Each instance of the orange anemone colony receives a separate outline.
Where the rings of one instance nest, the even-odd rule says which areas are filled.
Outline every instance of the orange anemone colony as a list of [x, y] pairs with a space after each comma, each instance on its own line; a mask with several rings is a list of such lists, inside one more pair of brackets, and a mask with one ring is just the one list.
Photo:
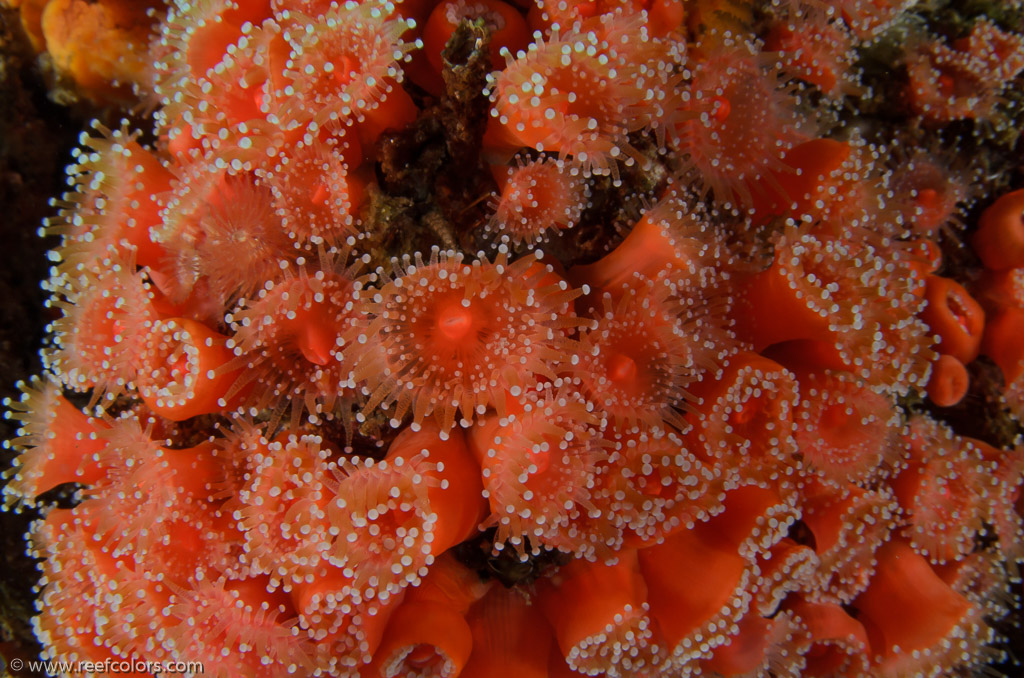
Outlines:
[[[3, 495], [7, 509], [39, 511], [27, 541], [42, 570], [34, 629], [47, 659], [203, 662], [204, 675], [515, 678], [738, 676], [966, 676], [1002, 660], [1023, 557], [1024, 455], [1024, 196], [1018, 111], [1024, 56], [1024, 8], [1009, 2], [992, 17], [937, 3], [818, 0], [535, 0], [175, 0], [153, 18], [147, 49], [138, 20], [116, 24], [120, 2], [10, 1], [40, 44], [94, 97], [134, 80], [137, 96], [153, 105], [152, 130], [93, 126], [68, 168], [68, 188], [43, 232], [60, 239], [46, 286], [53, 315], [40, 374], [6, 408], [21, 427]], [[97, 52], [66, 24], [76, 7], [107, 40]]]

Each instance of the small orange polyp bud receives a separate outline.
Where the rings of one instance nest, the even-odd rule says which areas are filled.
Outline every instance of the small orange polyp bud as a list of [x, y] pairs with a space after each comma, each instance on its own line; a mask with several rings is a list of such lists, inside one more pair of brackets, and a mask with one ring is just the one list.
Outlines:
[[979, 221], [979, 227], [972, 240], [975, 250], [987, 268], [999, 270], [1024, 266], [1024, 189], [1018, 189], [1001, 197], [983, 212]]
[[932, 373], [927, 386], [927, 392], [930, 400], [939, 407], [951, 407], [956, 405], [966, 396], [970, 383], [969, 375], [963, 363], [951, 355], [940, 355], [932, 365]]
[[985, 321], [984, 312], [980, 306], [960, 284], [950, 279], [932, 275], [926, 279], [926, 297], [928, 304], [921, 313], [921, 317], [940, 338], [938, 349], [940, 353], [953, 356], [963, 363], [968, 363], [977, 356], [981, 342]]
[[217, 403], [227, 392], [235, 380], [239, 371], [227, 372], [218, 369], [234, 357], [232, 351], [226, 347], [227, 338], [199, 322], [185, 318], [158, 320], [147, 335], [145, 352], [137, 381], [140, 396], [153, 412], [173, 421], [180, 421], [202, 414], [214, 412], [221, 408]]

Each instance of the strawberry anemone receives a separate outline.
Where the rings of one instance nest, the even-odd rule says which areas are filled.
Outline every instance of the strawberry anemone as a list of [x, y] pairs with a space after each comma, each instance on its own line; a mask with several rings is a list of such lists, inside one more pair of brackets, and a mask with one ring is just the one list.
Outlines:
[[728, 641], [725, 630], [747, 613], [752, 601], [750, 586], [755, 577], [752, 564], [738, 552], [738, 544], [717, 533], [712, 522], [699, 523], [692, 529], [679, 530], [665, 538], [664, 542], [638, 551], [640, 570], [647, 587], [650, 615], [658, 625], [669, 653], [677, 661], [683, 662], [709, 655], [712, 649]]
[[873, 659], [870, 673], [885, 678], [908, 675], [935, 676], [943, 675], [949, 663], [958, 663], [967, 657], [978, 657], [985, 645], [993, 640], [993, 632], [981, 619], [980, 610], [942, 581], [925, 559], [904, 542], [893, 540], [882, 546], [878, 554], [878, 567], [868, 587], [852, 604], [867, 632]]
[[231, 512], [243, 536], [244, 562], [252, 574], [271, 576], [273, 581], [284, 581], [285, 591], [290, 590], [293, 583], [312, 581], [324, 568], [331, 539], [325, 509], [334, 496], [331, 487], [336, 484], [332, 472], [337, 468], [331, 458], [331, 451], [318, 436], [281, 433], [269, 441], [255, 425], [240, 421], [220, 445], [234, 462], [241, 487], [227, 500], [225, 508]]
[[140, 397], [154, 413], [174, 421], [180, 421], [202, 414], [214, 413], [220, 409], [220, 401], [227, 393], [237, 376], [237, 372], [224, 372], [222, 367], [234, 357], [227, 345], [228, 338], [198, 322], [187, 318], [168, 318], [154, 321], [145, 339], [145, 351], [140, 359], [136, 383]]
[[[158, 127], [167, 138], [171, 152], [184, 153], [198, 148], [202, 132], [193, 128], [194, 112], [204, 93], [211, 88], [210, 76], [218, 66], [222, 67], [226, 54], [243, 38], [243, 27], [260, 26], [270, 15], [269, 3], [264, 0], [244, 4], [213, 0], [172, 6], [150, 50], [155, 58], [153, 91], [163, 105], [157, 115]], [[244, 83], [221, 95], [237, 98], [252, 83]]]
[[364, 181], [351, 171], [350, 162], [356, 162], [362, 151], [352, 135], [348, 135], [343, 142], [331, 137], [324, 142], [317, 138], [308, 143], [301, 142], [281, 153], [266, 167], [257, 170], [257, 174], [265, 181], [273, 195], [275, 208], [291, 240], [301, 244], [309, 243], [326, 247], [342, 247], [347, 239], [357, 234], [356, 211], [364, 198]]
[[367, 669], [372, 676], [382, 678], [457, 678], [474, 650], [472, 632], [466, 619], [468, 609], [488, 592], [494, 582], [482, 582], [475, 573], [461, 564], [449, 551], [437, 559], [420, 586], [410, 590], [391, 617], [371, 666]]
[[269, 408], [277, 419], [290, 409], [291, 428], [296, 428], [304, 411], [311, 422], [333, 417], [337, 405], [356, 399], [353, 374], [361, 347], [351, 338], [360, 326], [360, 311], [353, 297], [363, 285], [358, 273], [366, 260], [352, 256], [347, 246], [343, 251], [324, 254], [319, 268], [307, 267], [300, 258], [299, 268], [281, 267], [284, 278], [276, 283], [267, 282], [254, 298], [241, 300], [238, 307], [225, 317], [235, 335], [226, 343], [235, 356], [214, 373], [218, 379], [232, 373], [239, 374], [224, 398], [225, 404], [237, 395], [241, 400], [240, 409], [255, 412]]
[[609, 253], [593, 263], [574, 266], [569, 272], [570, 279], [577, 284], [587, 284], [594, 288], [612, 291], [630, 282], [637, 273], [652, 280], [669, 269], [675, 269], [677, 275], [691, 277], [697, 289], [693, 290], [696, 296], [709, 299], [709, 304], [714, 305], [724, 286], [714, 284], [718, 281], [717, 266], [725, 265], [730, 258], [722, 236], [707, 217], [677, 194], [671, 193], [647, 210], [622, 241]]
[[509, 169], [499, 180], [504, 182], [500, 194], [493, 203], [494, 216], [484, 229], [502, 238], [508, 238], [515, 245], [522, 243], [534, 244], [549, 239], [550, 235], [576, 226], [583, 211], [589, 204], [589, 188], [570, 163], [550, 158], [541, 158]]
[[487, 512], [481, 481], [480, 467], [475, 462], [461, 431], [442, 439], [439, 427], [428, 425], [417, 431], [408, 428], [393, 441], [385, 458], [380, 461], [356, 457], [344, 459], [339, 464], [335, 497], [327, 504], [327, 515], [334, 538], [328, 553], [329, 561], [348, 580], [342, 592], [356, 603], [376, 598], [384, 602], [410, 585], [418, 585], [437, 555], [474, 534]]
[[693, 396], [700, 404], [693, 428], [686, 435], [691, 450], [725, 477], [753, 483], [776, 482], [781, 487], [790, 487], [799, 464], [793, 456], [796, 449], [793, 414], [797, 401], [796, 382], [793, 374], [777, 363], [756, 354], [742, 352], [732, 356], [719, 374], [707, 377], [694, 385]]
[[876, 550], [888, 540], [897, 523], [898, 505], [889, 490], [867, 490], [851, 485], [838, 487], [810, 482], [802, 491], [806, 498], [802, 508], [802, 520], [814, 536], [814, 547], [819, 559], [819, 565], [814, 575], [815, 584], [807, 597], [817, 602], [826, 601], [847, 603], [864, 589], [874, 570], [874, 559]]
[[282, 71], [288, 50], [280, 26], [272, 19], [261, 24], [243, 23], [236, 42], [226, 47], [215, 66], [208, 69], [201, 78], [187, 81], [174, 92], [175, 103], [167, 107], [169, 115], [180, 115], [180, 122], [167, 129], [168, 150], [180, 156], [190, 156], [197, 152], [225, 164], [250, 166], [287, 145], [301, 133], [303, 120], [296, 119], [295, 105], [284, 90]]
[[236, 299], [254, 294], [266, 281], [280, 279], [281, 261], [295, 259], [296, 255], [274, 205], [274, 197], [270, 187], [252, 173], [236, 173], [218, 169], [204, 161], [198, 161], [185, 168], [164, 206], [162, 224], [155, 232], [155, 237], [168, 251], [168, 256], [162, 267], [154, 273], [154, 283], [175, 303], [184, 303], [192, 294], [210, 309], [210, 314], [215, 320]]
[[282, 672], [306, 674], [314, 670], [314, 646], [301, 636], [296, 627], [296, 613], [287, 595], [271, 588], [268, 577], [249, 577], [241, 579], [221, 579], [201, 582], [175, 592], [166, 610], [166, 638], [164, 642], [180, 655], [187, 653], [203, 662], [204, 671], [216, 676], [248, 675], [257, 678], [270, 678]]
[[617, 563], [611, 564], [594, 563], [580, 559], [574, 560], [544, 581], [539, 590], [538, 603], [554, 629], [559, 648], [569, 666], [580, 673], [618, 678], [644, 674], [656, 670], [667, 658], [665, 647], [659, 646], [654, 636], [655, 625], [650, 616], [647, 600], [647, 587], [641, 574], [636, 549], [619, 551]]
[[815, 678], [824, 678], [828, 676], [847, 675], [861, 676], [868, 675], [868, 636], [862, 624], [849, 614], [838, 603], [812, 602], [798, 596], [794, 596], [786, 601], [786, 607], [808, 632], [810, 642], [805, 655], [806, 664], [803, 675]]
[[157, 196], [169, 190], [173, 176], [161, 163], [157, 155], [137, 142], [137, 136], [122, 130], [110, 130], [95, 122], [99, 136], [83, 134], [80, 140], [82, 146], [72, 151], [74, 162], [66, 169], [73, 189], [52, 204], [59, 209], [57, 217], [46, 220], [45, 234], [62, 236], [59, 271], [71, 277], [79, 275], [86, 269], [94, 269], [111, 247], [117, 248], [122, 256], [128, 257], [128, 248], [134, 250], [135, 261], [139, 266], [158, 265], [164, 256], [163, 248], [151, 240], [150, 227], [159, 223]]
[[[597, 18], [591, 23], [566, 27], [565, 32], [554, 31], [550, 39], [531, 43], [526, 52], [510, 62], [500, 73], [490, 75], [487, 89], [493, 104], [490, 143], [512, 149], [522, 146], [557, 153], [562, 160], [571, 155], [585, 173], [610, 174], [618, 179], [617, 160], [631, 165], [639, 154], [629, 142], [628, 134], [653, 125], [667, 110], [665, 102], [678, 78], [673, 69], [680, 57], [669, 43], [647, 37], [641, 16], [615, 12]], [[639, 59], [631, 50], [641, 45], [651, 52]]]
[[972, 243], [976, 252], [988, 269], [999, 270], [1024, 267], [1024, 223], [1021, 216], [1024, 211], [1024, 189], [1018, 189], [1002, 196], [986, 209], [979, 220], [979, 227], [973, 238]]
[[702, 335], [703, 325], [714, 325], [701, 317], [700, 309], [688, 309], [678, 300], [678, 292], [667, 277], [654, 281], [637, 278], [613, 293], [607, 292], [601, 298], [601, 308], [588, 311], [595, 320], [593, 327], [581, 329], [579, 359], [570, 367], [584, 394], [617, 422], [629, 424], [642, 423], [652, 426], [668, 425], [680, 430], [687, 429], [682, 413], [692, 408], [687, 402], [693, 399], [688, 390], [706, 371], [715, 370], [721, 347]]
[[506, 391], [517, 397], [538, 377], [555, 378], [554, 367], [568, 360], [567, 330], [582, 323], [572, 314], [572, 300], [581, 293], [571, 288], [542, 263], [539, 251], [509, 264], [506, 247], [501, 247], [494, 262], [479, 260], [469, 265], [460, 253], [433, 249], [426, 263], [420, 254], [392, 261], [393, 273], [378, 272], [386, 280], [380, 288], [363, 290], [358, 296], [372, 320], [355, 341], [370, 348], [355, 374], [356, 381], [366, 380], [369, 400], [363, 410], [364, 416], [378, 406], [390, 411], [391, 425], [397, 427], [411, 412], [413, 429], [417, 430], [431, 414], [446, 435], [457, 422], [466, 428], [491, 405], [503, 416]]
[[40, 583], [42, 587], [40, 614], [33, 619], [34, 630], [45, 645], [42, 658], [57, 661], [97, 661], [130, 659], [144, 652], [152, 658], [169, 659], [174, 655], [160, 642], [154, 642], [152, 629], [166, 623], [165, 610], [170, 598], [170, 589], [163, 583], [145, 579], [129, 558], [113, 556], [98, 544], [87, 518], [68, 509], [55, 509], [32, 527], [33, 555], [43, 559]]
[[73, 512], [90, 515], [95, 536], [114, 556], [130, 551], [138, 558], [152, 557], [159, 560], [173, 539], [184, 536], [184, 532], [197, 532], [200, 541], [209, 545], [210, 564], [223, 564], [231, 542], [220, 528], [225, 522], [218, 519], [220, 505], [214, 494], [225, 476], [225, 468], [212, 445], [204, 443], [192, 448], [170, 449], [150, 437], [151, 425], [145, 424], [135, 416], [127, 415], [113, 421], [99, 435], [105, 446], [96, 454], [105, 473], [83, 491], [84, 500]]
[[717, 202], [747, 207], [752, 204], [751, 192], [754, 185], [775, 172], [787, 170], [782, 154], [804, 138], [804, 125], [795, 110], [799, 102], [793, 86], [787, 83], [776, 67], [751, 44], [726, 40], [704, 56], [694, 67], [690, 84], [691, 97], [687, 105], [694, 115], [669, 131], [673, 145], [682, 152], [684, 160], [683, 174], [699, 181], [704, 194], [712, 194]]
[[800, 370], [798, 374], [800, 398], [794, 413], [796, 441], [803, 459], [809, 466], [835, 482], [869, 483], [878, 474], [892, 468], [900, 457], [899, 417], [892, 398], [863, 387], [847, 376], [820, 372], [810, 373]]
[[3, 403], [8, 412], [7, 417], [18, 422], [17, 437], [3, 443], [5, 449], [14, 449], [20, 452], [11, 470], [4, 475], [8, 480], [3, 489], [5, 504], [9, 505], [16, 501], [32, 506], [37, 496], [63, 483], [75, 482], [86, 485], [96, 482], [104, 472], [98, 456], [105, 444], [98, 434], [108, 426], [102, 419], [90, 417], [72, 404], [63, 396], [60, 384], [52, 379], [43, 380], [36, 377], [31, 382], [17, 384], [22, 393], [18, 400], [5, 399]]
[[681, 527], [690, 528], [698, 521], [704, 520], [721, 511], [726, 483], [722, 473], [703, 462], [699, 456], [688, 450], [685, 442], [675, 433], [656, 428], [612, 425], [605, 435], [609, 445], [607, 460], [600, 464], [601, 474], [597, 481], [600, 488], [598, 508], [633, 541], [652, 542]]
[[995, 469], [995, 463], [985, 458], [984, 450], [971, 441], [957, 436], [947, 427], [921, 414], [912, 420], [903, 438], [908, 461], [899, 474], [890, 482], [905, 516], [902, 533], [912, 546], [932, 562], [940, 564], [963, 557], [973, 550], [976, 537], [983, 532], [987, 506], [996, 498], [992, 484], [988, 481]]
[[765, 48], [778, 53], [778, 57], [785, 72], [817, 87], [822, 93], [831, 98], [860, 94], [863, 90], [859, 82], [859, 74], [854, 65], [856, 57], [853, 47], [853, 39], [848, 29], [840, 22], [833, 21], [830, 11], [810, 6], [796, 8], [791, 6], [783, 9], [782, 14], [772, 25], [765, 39]]
[[898, 393], [924, 384], [932, 357], [931, 338], [914, 314], [922, 306], [915, 294], [921, 282], [914, 270], [915, 256], [894, 246], [881, 252], [868, 238], [842, 237], [789, 223], [774, 245], [774, 262], [765, 270], [745, 276], [736, 283], [737, 335], [760, 351], [769, 348], [802, 357], [806, 364], [848, 371], [875, 389]]
[[158, 317], [150, 284], [142, 273], [137, 271], [133, 258], [124, 259], [113, 250], [108, 250], [99, 269], [71, 279], [50, 280], [55, 292], [49, 303], [64, 314], [52, 324], [55, 348], [43, 353], [45, 365], [67, 386], [77, 391], [92, 390], [92, 400], [112, 399], [127, 390], [136, 379], [139, 361], [145, 353], [147, 332]]
[[[619, 534], [609, 526], [600, 532], [591, 528], [608, 521], [597, 508], [595, 469], [606, 456], [601, 435], [606, 420], [577, 391], [550, 386], [526, 392], [506, 405], [506, 417], [494, 415], [480, 420], [470, 433], [470, 446], [482, 468], [484, 494], [490, 504], [490, 516], [483, 526], [496, 525], [495, 549], [502, 550], [509, 544], [524, 561], [528, 554], [539, 555], [543, 548], [553, 548], [583, 556], [611, 552], [618, 544]], [[599, 521], [587, 520], [595, 515], [605, 520]]]
[[709, 658], [701, 660], [699, 665], [702, 672], [725, 677], [784, 675], [803, 675], [806, 661], [805, 654], [810, 645], [809, 634], [789, 611], [782, 611], [769, 618], [754, 614], [747, 614], [738, 622], [726, 643], [716, 647]]
[[400, 85], [403, 77], [401, 63], [409, 58], [409, 52], [421, 44], [403, 42], [401, 36], [416, 23], [397, 16], [394, 4], [385, 0], [371, 0], [361, 3], [349, 1], [331, 8], [317, 18], [306, 17], [296, 12], [284, 12], [284, 37], [290, 47], [283, 73], [288, 83], [286, 87], [290, 100], [297, 102], [296, 113], [302, 120], [309, 120], [319, 128], [336, 128], [350, 121], [371, 119], [388, 99], [392, 105], [399, 99], [411, 102]]

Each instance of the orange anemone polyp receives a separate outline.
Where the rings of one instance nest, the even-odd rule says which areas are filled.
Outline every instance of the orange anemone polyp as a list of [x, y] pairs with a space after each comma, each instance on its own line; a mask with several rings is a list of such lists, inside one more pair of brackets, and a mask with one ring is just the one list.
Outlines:
[[576, 670], [591, 675], [604, 671], [614, 676], [655, 669], [664, 658], [653, 637], [654, 625], [648, 614], [647, 587], [640, 573], [636, 550], [625, 550], [618, 553], [618, 562], [611, 564], [592, 563], [579, 559], [573, 561], [544, 582], [539, 594], [539, 604], [554, 629], [556, 638], [567, 663]]
[[582, 391], [617, 422], [633, 423], [640, 422], [659, 427], [668, 425], [681, 430], [687, 428], [681, 413], [690, 409], [688, 388], [714, 363], [714, 355], [708, 355], [697, 332], [692, 332], [686, 321], [686, 310], [673, 300], [674, 290], [667, 280], [649, 281], [638, 277], [617, 291], [617, 298], [608, 292], [603, 295], [600, 308], [591, 308], [590, 314], [596, 318], [593, 326], [581, 331], [579, 359], [572, 367], [572, 374], [579, 381]]
[[866, 654], [868, 647], [868, 636], [862, 624], [846, 612], [839, 604], [813, 601], [795, 596], [786, 601], [785, 608], [790, 610], [809, 633], [811, 643], [806, 654], [805, 675], [817, 678], [841, 675], [867, 675], [868, 661]]
[[981, 352], [992, 359], [997, 365], [1002, 373], [1005, 385], [1013, 384], [1024, 372], [1024, 343], [1019, 338], [1024, 335], [1024, 309], [1013, 307], [1006, 307], [991, 314], [986, 323], [981, 345]]
[[876, 392], [841, 374], [821, 371], [809, 372], [798, 370], [800, 399], [794, 413], [796, 441], [805, 460], [829, 479], [840, 482], [858, 482], [865, 481], [885, 470], [898, 454], [898, 413], [892, 398]]
[[541, 262], [541, 254], [533, 254], [509, 264], [507, 247], [502, 246], [495, 261], [464, 262], [461, 252], [433, 250], [427, 263], [420, 254], [393, 261], [393, 275], [378, 271], [387, 280], [380, 289], [368, 289], [358, 294], [372, 320], [356, 338], [356, 343], [367, 348], [353, 378], [365, 382], [369, 399], [362, 413], [366, 414], [378, 406], [391, 411], [391, 426], [399, 426], [406, 415], [411, 413], [413, 427], [418, 429], [431, 414], [445, 435], [458, 423], [467, 428], [491, 406], [502, 415], [506, 392], [519, 396], [539, 377], [555, 378], [554, 367], [569, 358], [567, 330], [582, 323], [574, 317], [572, 301], [578, 294]]
[[670, 269], [683, 272], [703, 272], [706, 259], [713, 259], [720, 253], [721, 239], [710, 224], [702, 221], [693, 208], [674, 196], [669, 196], [645, 213], [616, 248], [594, 263], [574, 266], [569, 272], [569, 279], [577, 284], [586, 284], [596, 289], [614, 291], [627, 283], [638, 273], [650, 279], [657, 278], [660, 273]]
[[[686, 437], [694, 443], [693, 451], [727, 473], [758, 482], [771, 478], [786, 482], [785, 476], [790, 474], [793, 462], [789, 457], [797, 447], [794, 438], [794, 408], [797, 402], [796, 381], [793, 374], [777, 363], [754, 353], [741, 352], [729, 358], [729, 362], [718, 375], [708, 376], [693, 385], [691, 392], [701, 416], [695, 419], [693, 430]], [[734, 459], [736, 455], [742, 456], [733, 467], [724, 467], [723, 460]]]
[[925, 559], [904, 542], [892, 540], [879, 550], [877, 570], [868, 587], [853, 603], [859, 618], [866, 628], [875, 665], [872, 669], [880, 676], [927, 675], [966, 653], [971, 654], [974, 647], [985, 642], [979, 614], [972, 604], [942, 581]]
[[982, 213], [979, 223], [979, 227], [972, 240], [975, 250], [987, 268], [997, 270], [1024, 267], [1024, 189], [1018, 189], [1002, 196]]
[[153, 412], [173, 421], [180, 421], [202, 414], [214, 412], [220, 409], [219, 401], [227, 392], [237, 376], [237, 372], [217, 371], [234, 356], [226, 346], [227, 338], [199, 322], [185, 318], [171, 318], [155, 321], [147, 336], [146, 347], [136, 384], [141, 398]]
[[943, 354], [950, 355], [966, 365], [978, 355], [985, 323], [985, 314], [978, 302], [960, 284], [953, 280], [929, 274], [926, 280], [926, 299], [928, 303], [920, 315], [934, 333], [939, 336], [938, 351]]
[[493, 202], [495, 214], [485, 229], [501, 238], [507, 238], [516, 244], [524, 242], [532, 244], [545, 240], [552, 234], [575, 226], [588, 202], [589, 191], [576, 166], [556, 159], [542, 158], [505, 169], [504, 177], [499, 171], [496, 177], [502, 191]]
[[5, 500], [17, 499], [30, 505], [34, 504], [35, 497], [63, 483], [72, 482], [90, 485], [100, 478], [103, 472], [98, 455], [106, 443], [97, 434], [108, 426], [103, 421], [89, 417], [63, 397], [59, 384], [51, 380], [43, 381], [37, 378], [27, 384], [19, 383], [22, 394], [18, 401], [5, 399], [3, 405], [9, 409], [9, 417], [19, 422], [17, 436], [3, 445], [22, 450], [14, 465], [14, 475], [2, 491]]
[[940, 355], [934, 362], [932, 366], [932, 372], [927, 385], [927, 393], [930, 400], [939, 407], [953, 407], [962, 401], [967, 394], [970, 386], [970, 376], [964, 364], [956, 358], [950, 355]]
[[[490, 505], [490, 517], [485, 525], [497, 525], [495, 548], [502, 549], [507, 542], [524, 560], [528, 551], [537, 556], [543, 548], [553, 548], [583, 556], [608, 546], [594, 543], [601, 535], [589, 533], [584, 519], [593, 509], [597, 499], [594, 484], [594, 467], [606, 457], [599, 434], [605, 423], [604, 418], [578, 394], [568, 390], [549, 387], [528, 392], [518, 399], [509, 399], [507, 417], [487, 416], [469, 431], [470, 447], [483, 470], [484, 495]], [[615, 542], [615, 531], [605, 539]]]
[[752, 599], [749, 588], [753, 575], [751, 562], [739, 554], [736, 544], [720, 536], [709, 523], [700, 523], [692, 529], [680, 530], [669, 536], [662, 543], [639, 551], [640, 569], [647, 587], [650, 612], [667, 642], [670, 654], [682, 660], [709, 655], [711, 649], [728, 641], [722, 630], [739, 619], [749, 609]]

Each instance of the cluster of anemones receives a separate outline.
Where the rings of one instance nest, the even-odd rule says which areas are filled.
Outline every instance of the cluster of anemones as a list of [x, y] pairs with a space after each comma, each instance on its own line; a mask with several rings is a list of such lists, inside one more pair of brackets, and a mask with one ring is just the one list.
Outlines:
[[[823, 135], [811, 116], [860, 87], [853, 50], [899, 21], [902, 5], [874, 14], [857, 3], [783, 2], [765, 13], [767, 48], [753, 35], [726, 32], [711, 2], [556, 2], [522, 11], [499, 0], [433, 3], [176, 0], [151, 45], [158, 142], [149, 148], [124, 129], [85, 135], [48, 233], [62, 237], [47, 286], [57, 313], [44, 356], [47, 371], [7, 407], [21, 425], [18, 459], [5, 489], [6, 504], [46, 507], [30, 535], [30, 553], [44, 560], [37, 635], [51, 659], [200, 660], [211, 675], [470, 676], [937, 675], [969, 670], [999, 657], [992, 620], [1005, 613], [1023, 542], [1019, 512], [1024, 455], [963, 436], [909, 403], [922, 392], [939, 408], [955, 405], [968, 390], [967, 365], [984, 353], [1003, 370], [1007, 403], [1023, 418], [1022, 195], [1010, 192], [984, 213], [974, 244], [988, 271], [967, 289], [939, 272], [938, 237], [960, 218], [968, 179], [929, 152], [895, 153], [879, 140]], [[462, 55], [494, 70], [477, 96], [492, 113], [478, 137], [496, 183], [486, 215], [461, 239], [490, 249], [469, 253], [454, 242], [406, 254], [400, 237], [380, 238], [386, 195], [376, 163], [400, 130], [421, 124], [427, 91], [449, 96]], [[966, 44], [981, 56], [1015, 64], [1024, 40], [981, 22]], [[582, 257], [566, 243], [609, 214], [625, 235]], [[49, 507], [45, 494], [70, 482], [78, 485], [72, 508]], [[448, 48], [473, 31], [486, 36], [470, 55]]]

